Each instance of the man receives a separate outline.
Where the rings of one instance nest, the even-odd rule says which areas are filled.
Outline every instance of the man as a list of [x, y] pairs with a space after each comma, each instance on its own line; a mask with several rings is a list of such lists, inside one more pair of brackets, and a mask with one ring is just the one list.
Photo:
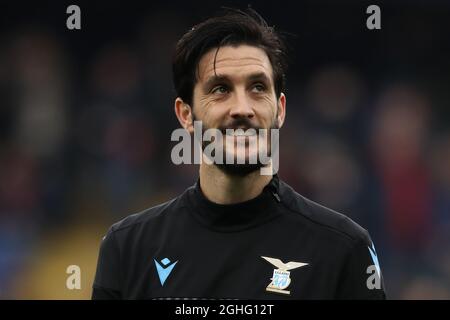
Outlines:
[[[282, 126], [286, 116], [286, 98], [283, 93], [285, 64], [283, 42], [273, 29], [254, 11], [229, 10], [224, 14], [207, 20], [191, 29], [178, 41], [173, 64], [173, 72], [175, 87], [178, 96], [175, 101], [175, 113], [183, 128], [194, 134], [194, 121], [201, 121], [202, 130], [217, 129], [214, 143], [221, 147], [215, 151], [224, 151], [221, 160], [228, 159], [236, 160], [239, 154], [244, 154], [245, 162], [211, 161], [215, 155], [203, 156], [197, 183], [175, 199], [126, 218], [112, 226], [102, 242], [93, 289], [93, 299], [161, 299], [190, 298], [231, 299], [381, 299], [385, 297], [380, 270], [375, 250], [367, 231], [346, 217], [311, 201], [298, 194], [277, 176], [274, 164], [275, 146], [267, 139]], [[260, 140], [252, 143], [250, 129], [267, 130]], [[259, 155], [260, 149], [267, 149], [272, 161], [264, 163]], [[264, 168], [269, 168], [273, 174], [262, 174]], [[247, 161], [256, 154], [258, 161]], [[204, 150], [213, 142], [202, 144]], [[243, 138], [245, 143], [238, 143], [238, 138]], [[225, 134], [222, 141], [217, 133]]]

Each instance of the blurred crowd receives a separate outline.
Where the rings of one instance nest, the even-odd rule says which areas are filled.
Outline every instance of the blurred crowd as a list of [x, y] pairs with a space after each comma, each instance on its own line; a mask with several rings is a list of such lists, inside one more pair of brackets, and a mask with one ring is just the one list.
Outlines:
[[[196, 181], [198, 167], [191, 165], [176, 166], [170, 161], [171, 131], [179, 127], [173, 112], [174, 93], [171, 78], [171, 55], [176, 40], [189, 27], [181, 15], [175, 17], [167, 12], [153, 12], [140, 22], [135, 37], [126, 41], [107, 41], [87, 55], [74, 55], [67, 47], [67, 40], [49, 28], [33, 25], [4, 32], [0, 44], [0, 298], [62, 299], [89, 298], [100, 241], [109, 226], [124, 217], [174, 197]], [[369, 231], [376, 246], [389, 299], [450, 298], [450, 134], [449, 103], [442, 92], [446, 86], [426, 84], [420, 76], [375, 77], [348, 60], [311, 64], [300, 77], [301, 65], [288, 74], [287, 91], [287, 119], [281, 131], [280, 177], [305, 196], [349, 216]], [[69, 291], [65, 286], [66, 268], [72, 264], [80, 265], [82, 272], [82, 290]], [[392, 49], [390, 58], [402, 59], [402, 55]]]

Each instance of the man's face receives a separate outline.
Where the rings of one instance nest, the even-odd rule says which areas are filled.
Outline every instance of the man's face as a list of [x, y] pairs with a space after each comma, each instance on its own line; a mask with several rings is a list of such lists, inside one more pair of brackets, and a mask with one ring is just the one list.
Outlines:
[[[267, 144], [250, 143], [256, 139], [239, 137], [240, 141], [246, 140], [244, 144], [237, 143], [238, 136], [225, 135], [227, 129], [241, 129], [246, 130], [252, 128], [258, 133], [259, 129], [280, 128], [283, 122], [285, 111], [285, 98], [282, 93], [277, 101], [274, 88], [272, 67], [267, 55], [263, 50], [256, 47], [245, 45], [241, 45], [236, 47], [228, 46], [221, 47], [218, 52], [216, 48], [209, 51], [201, 58], [198, 68], [198, 80], [194, 88], [193, 101], [193, 111], [194, 119], [202, 121], [203, 129], [215, 128], [220, 130], [224, 135], [224, 159], [227, 154], [236, 159], [238, 152], [245, 152], [246, 165], [223, 165], [222, 168], [236, 174], [245, 174], [260, 168], [260, 164], [248, 165], [248, 160], [252, 154], [258, 154], [258, 148], [268, 148]], [[214, 59], [217, 51], [217, 55], [214, 69]]]

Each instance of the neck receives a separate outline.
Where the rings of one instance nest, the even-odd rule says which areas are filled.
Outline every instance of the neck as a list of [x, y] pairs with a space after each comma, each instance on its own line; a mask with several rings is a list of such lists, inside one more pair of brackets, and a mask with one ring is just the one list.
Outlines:
[[237, 176], [227, 174], [213, 164], [209, 165], [203, 162], [200, 166], [200, 185], [203, 193], [208, 200], [218, 204], [234, 204], [250, 200], [260, 195], [264, 188], [270, 181], [273, 177], [270, 175], [261, 175], [259, 169], [245, 176]]

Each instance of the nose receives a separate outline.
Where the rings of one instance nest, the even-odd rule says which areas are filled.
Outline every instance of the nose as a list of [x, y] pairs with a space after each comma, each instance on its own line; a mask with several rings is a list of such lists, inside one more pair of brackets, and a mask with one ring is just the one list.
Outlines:
[[232, 106], [230, 110], [230, 116], [233, 118], [253, 118], [255, 115], [253, 108], [251, 99], [244, 93], [237, 93], [233, 102], [232, 101]]

